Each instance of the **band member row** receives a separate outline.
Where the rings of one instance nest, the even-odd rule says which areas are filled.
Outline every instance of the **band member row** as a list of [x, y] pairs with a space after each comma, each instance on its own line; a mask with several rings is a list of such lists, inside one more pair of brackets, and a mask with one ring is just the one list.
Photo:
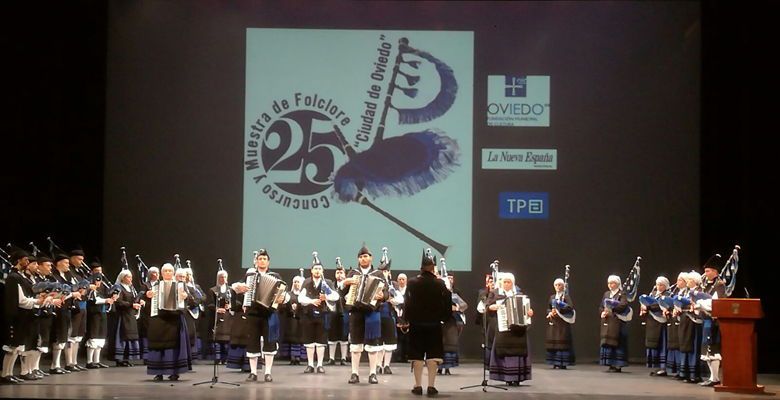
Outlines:
[[[273, 382], [272, 373], [273, 361], [279, 347], [280, 321], [275, 307], [264, 307], [252, 299], [250, 306], [243, 311], [247, 321], [245, 327], [247, 335], [246, 355], [249, 360], [250, 373], [246, 381], [257, 381], [258, 357], [264, 356], [264, 382]], [[270, 256], [266, 250], [262, 249], [257, 254], [254, 267], [247, 270], [246, 275], [257, 274], [257, 279], [266, 274], [280, 281], [282, 276], [269, 270]], [[246, 294], [251, 288], [244, 282], [238, 282], [231, 285], [234, 291], [239, 294]], [[273, 301], [277, 306], [290, 301], [290, 296], [287, 292], [277, 297]]]
[[379, 363], [378, 356], [383, 349], [381, 317], [378, 308], [389, 299], [389, 291], [382, 272], [374, 268], [372, 264], [372, 254], [364, 244], [358, 252], [358, 268], [350, 270], [344, 283], [347, 288], [357, 287], [369, 277], [379, 278], [384, 286], [379, 290], [371, 301], [374, 305], [355, 302], [350, 311], [350, 345], [352, 373], [348, 383], [354, 384], [359, 382], [359, 367], [361, 356], [364, 350], [368, 353], [369, 369], [369, 376], [368, 380], [370, 384], [379, 384], [375, 369]]
[[[519, 386], [522, 381], [530, 380], [532, 375], [531, 365], [529, 355], [529, 339], [527, 333], [527, 326], [511, 325], [508, 330], [502, 332], [497, 322], [495, 337], [491, 351], [489, 368], [491, 380], [503, 381], [510, 386]], [[514, 275], [510, 273], [498, 273], [499, 288], [489, 294], [486, 302], [488, 311], [495, 314], [505, 302], [522, 293], [516, 284]], [[533, 310], [529, 309], [527, 313], [528, 317], [533, 317]]]
[[327, 335], [329, 328], [329, 321], [330, 307], [335, 308], [335, 303], [341, 298], [334, 283], [323, 276], [323, 266], [315, 254], [314, 260], [310, 268], [310, 276], [303, 283], [297, 298], [302, 310], [301, 322], [303, 343], [305, 347], [308, 364], [303, 373], [315, 373], [315, 353], [316, 355], [316, 373], [324, 373], [323, 361], [328, 340]]
[[572, 326], [575, 322], [576, 318], [576, 313], [571, 296], [567, 293], [565, 280], [558, 278], [553, 282], [554, 294], [550, 296], [547, 309], [547, 315], [548, 325], [546, 329], [545, 339], [546, 355], [546, 363], [553, 366], [553, 369], [567, 369], [567, 367], [575, 364], [575, 355], [572, 336]]

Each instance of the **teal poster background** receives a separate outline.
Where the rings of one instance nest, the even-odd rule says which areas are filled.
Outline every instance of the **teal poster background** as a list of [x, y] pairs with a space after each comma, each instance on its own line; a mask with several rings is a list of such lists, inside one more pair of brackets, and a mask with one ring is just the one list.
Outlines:
[[[340, 256], [345, 267], [354, 266], [358, 249], [364, 241], [372, 251], [377, 266], [382, 247], [388, 246], [394, 269], [417, 269], [423, 248], [446, 249], [447, 268], [454, 271], [469, 270], [472, 255], [473, 51], [473, 33], [449, 31], [322, 30], [306, 29], [251, 29], [246, 30], [246, 69], [242, 265], [249, 267], [253, 250], [264, 248], [270, 252], [272, 268], [307, 268], [312, 261], [311, 251], [317, 251], [326, 268], [333, 267], [335, 258]], [[449, 175], [414, 194], [369, 196], [369, 201], [388, 215], [353, 201], [341, 202], [334, 193], [333, 176], [349, 160], [348, 147], [358, 154], [369, 149], [375, 142], [425, 130], [435, 131], [455, 141], [459, 150], [457, 162]], [[414, 54], [404, 54], [395, 74], [394, 69], [402, 37], [408, 40], [408, 46], [431, 55], [451, 69], [457, 85], [454, 101], [446, 111], [431, 120], [401, 125], [398, 109], [419, 109], [436, 102], [444, 84], [434, 62]], [[391, 160], [387, 168], [403, 168], [402, 160]], [[377, 139], [383, 122], [383, 139]]]

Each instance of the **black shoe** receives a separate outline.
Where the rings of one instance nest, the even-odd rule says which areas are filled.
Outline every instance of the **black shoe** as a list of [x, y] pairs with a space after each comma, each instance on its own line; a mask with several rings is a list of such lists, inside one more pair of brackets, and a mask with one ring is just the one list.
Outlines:
[[358, 374], [352, 373], [350, 378], [348, 382], [350, 384], [355, 384], [360, 382]]
[[326, 364], [326, 365], [331, 366], [335, 365], [335, 361], [334, 359], [330, 359]]
[[346, 359], [341, 359], [340, 362], [340, 366], [345, 366], [346, 364]]
[[83, 366], [76, 364], [74, 364], [73, 367], [78, 371], [85, 371], [88, 369]]
[[174, 381], [178, 381], [179, 379], [179, 375], [174, 374], [169, 376], [169, 380]]
[[655, 376], [667, 376], [667, 372], [662, 370], [658, 370], [660, 371], [655, 372]]
[[153, 379], [153, 381], [160, 382], [158, 381], [163, 381], [163, 376], [161, 375], [156, 375]]
[[420, 386], [416, 386], [411, 390], [411, 394], [412, 393], [416, 395], [422, 395], [422, 387]]
[[434, 387], [430, 386], [427, 389], [427, 396], [432, 397], [432, 396], [436, 396], [438, 394], [438, 390]]
[[442, 369], [437, 369], [437, 375], [442, 375]]
[[559, 367], [560, 366], [554, 365], [553, 365], [552, 369], [558, 369]]
[[49, 374], [42, 371], [43, 370], [37, 369], [32, 372], [42, 378], [48, 376], [49, 376]]
[[390, 375], [394, 374], [393, 373], [389, 365], [387, 366], [385, 366], [383, 370], [383, 374]]
[[59, 367], [55, 368], [53, 368], [49, 370], [49, 373], [52, 374], [59, 375], [63, 374], [67, 374], [66, 370], [63, 369]]
[[325, 372], [324, 368], [323, 366], [319, 366], [318, 368], [317, 366], [316, 373], [320, 374], [324, 374]]
[[368, 380], [369, 383], [372, 384], [379, 384], [378, 379], [376, 374], [370, 374]]
[[381, 366], [377, 366], [376, 369], [375, 374], [377, 375], [382, 374], [383, 371]]
[[677, 376], [674, 376], [674, 379], [682, 381], [688, 380], [684, 377], [679, 375], [675, 375]]
[[14, 385], [20, 383], [15, 380], [16, 379], [11, 379], [10, 375], [6, 377], [0, 377], [0, 383], [10, 385]]
[[559, 368], [563, 370], [566, 370], [567, 368], [567, 366], [560, 366]]
[[21, 379], [26, 381], [30, 381], [37, 380], [41, 379], [41, 378], [34, 374], [30, 372], [30, 373], [23, 375], [21, 375]]
[[447, 375], [451, 375], [451, 372], [449, 368], [447, 368], [444, 370], [444, 374]]
[[250, 382], [257, 381], [258, 378], [256, 374], [252, 373], [250, 373], [248, 377], [246, 379], [247, 382]]
[[616, 367], [614, 370], [615, 373], [621, 373], [622, 371], [622, 367]]
[[295, 360], [291, 359], [289, 363], [289, 365], [296, 365], [296, 364]]
[[700, 384], [701, 386], [706, 387], [713, 387], [720, 384], [720, 381], [714, 381], [708, 380]]
[[273, 378], [272, 378], [271, 374], [265, 374], [264, 377], [264, 381], [267, 382], [273, 382]]
[[304, 371], [305, 374], [312, 373], [315, 371], [313, 366], [307, 366], [305, 370]]
[[87, 365], [86, 363], [86, 368], [89, 369], [98, 369], [101, 367], [97, 364], [93, 363], [88, 363]]
[[69, 365], [65, 367], [64, 370], [70, 372], [76, 372], [80, 371], [73, 365]]
[[699, 378], [694, 378], [696, 379], [689, 379], [687, 383], [697, 384], [698, 383], [699, 383], [703, 381]]
[[105, 364], [99, 362], [95, 364], [100, 368], [109, 368], [109, 366]]

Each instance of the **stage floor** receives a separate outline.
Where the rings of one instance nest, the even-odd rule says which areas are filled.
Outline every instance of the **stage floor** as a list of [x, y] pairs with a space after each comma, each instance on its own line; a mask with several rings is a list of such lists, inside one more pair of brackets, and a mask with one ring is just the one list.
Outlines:
[[[303, 374], [304, 366], [290, 366], [281, 360], [273, 368], [274, 383], [263, 383], [261, 373], [258, 382], [244, 383], [247, 374], [219, 368], [219, 381], [241, 383], [240, 387], [218, 384], [211, 388], [207, 384], [193, 387], [193, 383], [212, 379], [211, 365], [196, 364], [193, 372], [182, 375], [180, 382], [153, 382], [143, 366], [102, 369], [49, 377], [42, 380], [14, 385], [0, 386], [0, 398], [63, 399], [141, 399], [176, 398], [189, 400], [218, 398], [222, 400], [239, 399], [250, 400], [272, 398], [276, 400], [317, 398], [361, 400], [411, 398], [420, 398], [410, 393], [413, 381], [408, 364], [393, 364], [393, 375], [379, 375], [380, 385], [367, 384], [367, 362], [362, 363], [361, 384], [348, 385], [350, 366], [326, 367], [326, 374]], [[479, 363], [468, 363], [452, 370], [452, 376], [438, 376], [436, 384], [440, 398], [487, 398], [494, 399], [522, 397], [532, 399], [600, 399], [612, 398], [663, 399], [677, 398], [698, 399], [739, 399], [757, 397], [727, 393], [715, 393], [713, 389], [679, 382], [669, 378], [651, 377], [646, 369], [640, 366], [629, 367], [619, 374], [603, 372], [604, 368], [593, 364], [579, 365], [567, 370], [552, 370], [544, 364], [533, 364], [533, 380], [524, 382], [524, 386], [510, 388], [506, 391], [490, 388], [484, 394], [480, 387], [459, 391], [462, 386], [482, 384], [482, 370]], [[759, 384], [765, 385], [767, 392], [774, 393], [780, 391], [780, 375], [760, 375]], [[490, 381], [497, 385], [502, 383]]]

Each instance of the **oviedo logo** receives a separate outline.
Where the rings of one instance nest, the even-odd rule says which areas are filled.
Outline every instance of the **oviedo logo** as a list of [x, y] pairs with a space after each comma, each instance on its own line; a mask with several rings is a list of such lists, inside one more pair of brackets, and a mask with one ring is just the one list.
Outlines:
[[261, 193], [270, 200], [284, 207], [304, 210], [328, 208], [332, 205], [327, 191], [333, 184], [332, 180], [335, 169], [346, 161], [346, 152], [335, 131], [350, 124], [350, 118], [333, 99], [314, 94], [294, 93], [291, 98], [275, 99], [269, 111], [261, 113], [251, 126], [246, 145], [245, 171], [258, 171], [252, 178], [259, 187]]

